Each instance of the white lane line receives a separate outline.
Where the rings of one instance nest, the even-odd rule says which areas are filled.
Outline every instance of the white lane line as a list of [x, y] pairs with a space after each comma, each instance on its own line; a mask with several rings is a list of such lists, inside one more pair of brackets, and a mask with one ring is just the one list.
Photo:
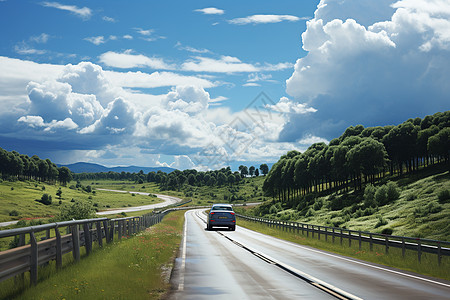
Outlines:
[[187, 237], [187, 212], [186, 211], [185, 216], [184, 230], [183, 237], [183, 241], [182, 258], [180, 274], [180, 280], [178, 288], [178, 290], [183, 291], [184, 289], [185, 274], [186, 258], [186, 247], [187, 241], [186, 243]]
[[[313, 249], [308, 248], [297, 244], [280, 239], [269, 236], [272, 238], [276, 239], [283, 243], [300, 248], [306, 250], [317, 253], [329, 256], [335, 258], [358, 264], [376, 269], [400, 275], [407, 277], [432, 283], [450, 288], [450, 284], [447, 284], [429, 279], [397, 271], [388, 269], [381, 267], [362, 262], [343, 257], [325, 252]], [[265, 237], [268, 236], [261, 233], [242, 227], [240, 228], [256, 233]]]

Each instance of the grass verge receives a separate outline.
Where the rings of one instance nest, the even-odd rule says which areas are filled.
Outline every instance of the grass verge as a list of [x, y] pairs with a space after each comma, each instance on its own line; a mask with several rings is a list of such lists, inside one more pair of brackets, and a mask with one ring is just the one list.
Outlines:
[[368, 243], [363, 243], [360, 250], [358, 242], [352, 241], [351, 247], [349, 247], [348, 240], [344, 238], [341, 246], [340, 238], [335, 238], [334, 244], [330, 236], [326, 242], [323, 234], [320, 241], [317, 237], [313, 238], [311, 236], [307, 237], [306, 234], [282, 231], [268, 226], [264, 224], [247, 221], [239, 218], [238, 225], [261, 233], [285, 240], [299, 244], [354, 258], [387, 266], [442, 279], [450, 280], [450, 258], [446, 256], [442, 257], [441, 265], [438, 265], [437, 255], [433, 254], [423, 253], [419, 264], [416, 251], [406, 250], [405, 257], [402, 257], [401, 249], [389, 247], [389, 253], [385, 255], [385, 247], [381, 245], [373, 245], [373, 251], [370, 251]]
[[[169, 280], [170, 273], [181, 239], [184, 220], [184, 211], [169, 213], [162, 222], [132, 237], [124, 239], [120, 242], [116, 242], [96, 251], [76, 264], [69, 264], [60, 271], [56, 271], [53, 265], [39, 269], [40, 278], [37, 286], [27, 288], [23, 293], [14, 294], [15, 299], [158, 299], [170, 289]], [[0, 299], [12, 299], [11, 294], [7, 295], [8, 290], [13, 293], [13, 285], [18, 285], [17, 280], [11, 279], [0, 284]]]

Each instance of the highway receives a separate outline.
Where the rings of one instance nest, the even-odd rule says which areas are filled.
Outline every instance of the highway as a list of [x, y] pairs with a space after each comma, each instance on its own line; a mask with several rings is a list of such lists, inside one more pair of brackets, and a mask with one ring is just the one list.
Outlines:
[[221, 230], [205, 231], [206, 216], [203, 210], [186, 211], [186, 216], [184, 237], [171, 279], [173, 290], [168, 299], [450, 299], [450, 282], [426, 277], [356, 260], [288, 242], [271, 237], [237, 226], [236, 231]]

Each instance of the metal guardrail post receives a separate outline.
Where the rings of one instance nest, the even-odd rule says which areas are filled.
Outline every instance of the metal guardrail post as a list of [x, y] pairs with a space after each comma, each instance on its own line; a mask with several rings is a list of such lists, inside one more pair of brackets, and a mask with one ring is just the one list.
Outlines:
[[38, 246], [36, 238], [34, 232], [30, 232], [30, 241], [31, 245], [30, 250], [30, 280], [33, 285], [37, 285], [38, 273]]
[[422, 252], [421, 245], [421, 241], [420, 239], [416, 239], [418, 240], [417, 248], [418, 246], [418, 260], [420, 264], [421, 261]]
[[438, 258], [438, 264], [440, 267], [441, 263], [441, 243], [439, 241], [437, 242], [438, 252], [437, 254]]
[[340, 229], [340, 243], [341, 247], [343, 243], [343, 231], [344, 230]]
[[359, 250], [361, 250], [362, 246], [362, 242], [361, 231], [359, 231]]
[[351, 239], [352, 235], [351, 237], [351, 232], [352, 231], [348, 230], [348, 237], [349, 243], [349, 247], [351, 247]]
[[385, 253], [388, 254], [389, 252], [389, 240], [387, 234], [385, 237]]
[[123, 221], [121, 220], [117, 222], [118, 224], [118, 240], [120, 241], [122, 237], [122, 225]]
[[335, 229], [333, 226], [332, 231], [332, 241], [334, 244], [335, 240]]
[[405, 240], [402, 236], [402, 256], [404, 259], [405, 255], [405, 250], [406, 252], [405, 244]]
[[321, 232], [321, 226], [318, 226], [318, 240], [320, 240]]

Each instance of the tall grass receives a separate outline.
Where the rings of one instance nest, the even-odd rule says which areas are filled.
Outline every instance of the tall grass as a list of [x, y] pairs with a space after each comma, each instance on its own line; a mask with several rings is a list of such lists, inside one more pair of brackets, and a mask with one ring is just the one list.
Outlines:
[[184, 211], [169, 213], [162, 222], [136, 235], [108, 245], [98, 251], [93, 251], [89, 256], [84, 258], [78, 263], [74, 264], [70, 263], [60, 271], [55, 271], [54, 266], [39, 269], [39, 282], [36, 286], [30, 287], [20, 294], [17, 292], [24, 286], [16, 283], [18, 287], [14, 291], [14, 278], [0, 285], [0, 295], [1, 299], [59, 299], [158, 299], [170, 289], [168, 280], [173, 262], [182, 237], [182, 229], [184, 221]]
[[323, 234], [319, 241], [316, 234], [314, 239], [310, 234], [308, 238], [306, 234], [284, 231], [256, 222], [252, 222], [239, 218], [238, 225], [242, 226], [255, 231], [299, 244], [355, 258], [366, 261], [417, 273], [429, 276], [450, 280], [450, 257], [444, 255], [439, 266], [436, 254], [422, 253], [421, 260], [419, 264], [417, 252], [410, 250], [406, 250], [405, 257], [402, 257], [402, 249], [390, 247], [387, 255], [383, 245], [373, 245], [373, 250], [370, 251], [369, 243], [363, 243], [360, 250], [358, 241], [352, 241], [351, 247], [349, 247], [348, 239], [344, 238], [341, 245], [340, 238], [336, 238], [333, 244], [332, 239], [329, 235], [327, 242]]

